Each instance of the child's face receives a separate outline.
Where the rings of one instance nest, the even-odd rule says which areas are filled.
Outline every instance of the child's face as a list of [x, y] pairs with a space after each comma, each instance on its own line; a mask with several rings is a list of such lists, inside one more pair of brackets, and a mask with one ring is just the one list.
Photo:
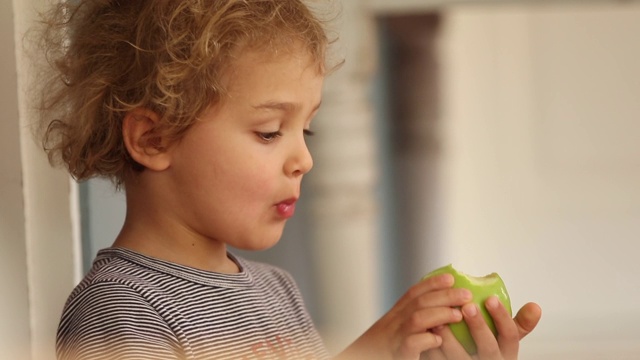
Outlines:
[[299, 197], [302, 177], [312, 168], [312, 159], [305, 142], [305, 133], [320, 104], [323, 80], [305, 52], [285, 53], [274, 58], [255, 52], [243, 52], [229, 75], [228, 89], [230, 95], [220, 103], [206, 111], [185, 135], [183, 139], [171, 149], [172, 163], [168, 170], [174, 195], [172, 207], [179, 223], [195, 235], [209, 241], [218, 241], [243, 249], [263, 249], [273, 246], [281, 236], [286, 220], [293, 215], [296, 201]]

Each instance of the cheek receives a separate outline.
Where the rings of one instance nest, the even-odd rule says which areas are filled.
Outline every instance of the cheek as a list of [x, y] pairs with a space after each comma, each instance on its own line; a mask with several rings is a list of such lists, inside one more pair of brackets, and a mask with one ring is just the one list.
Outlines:
[[262, 197], [272, 195], [276, 187], [277, 175], [273, 166], [268, 166], [272, 163], [264, 158], [257, 157], [241, 152], [235, 151], [229, 156], [215, 161], [215, 166], [210, 169], [212, 175], [215, 179], [214, 182], [221, 188], [214, 191], [232, 192], [234, 196], [249, 200], [254, 197]]
[[[184, 175], [191, 178], [190, 182], [197, 188], [221, 200], [230, 201], [251, 202], [273, 196], [277, 188], [277, 166], [274, 166], [274, 158], [260, 148], [256, 148], [253, 144], [245, 142], [244, 138], [230, 137], [199, 139], [203, 132], [196, 135], [194, 145], [188, 148], [183, 160], [189, 162], [189, 173]], [[193, 157], [194, 153], [199, 154]]]
[[262, 197], [272, 195], [276, 186], [273, 171], [263, 164], [257, 163], [251, 164], [243, 164], [234, 178], [234, 183], [230, 184], [246, 194], [251, 196]]

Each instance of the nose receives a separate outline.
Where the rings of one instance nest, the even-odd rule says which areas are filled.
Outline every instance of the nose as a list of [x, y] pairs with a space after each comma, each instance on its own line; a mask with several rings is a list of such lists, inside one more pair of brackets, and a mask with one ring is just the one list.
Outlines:
[[290, 154], [285, 163], [284, 170], [287, 175], [294, 177], [301, 176], [309, 172], [313, 166], [313, 159], [303, 136], [300, 136], [292, 145]]

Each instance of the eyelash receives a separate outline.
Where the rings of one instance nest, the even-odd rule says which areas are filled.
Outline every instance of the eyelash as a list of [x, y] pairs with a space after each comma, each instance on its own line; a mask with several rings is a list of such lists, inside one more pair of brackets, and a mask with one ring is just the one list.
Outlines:
[[260, 139], [262, 141], [266, 143], [269, 143], [273, 141], [277, 138], [281, 136], [283, 134], [279, 131], [275, 132], [269, 132], [265, 133], [261, 132], [257, 132], [256, 134]]
[[[261, 132], [257, 132], [256, 134], [260, 139], [262, 142], [266, 143], [270, 143], [274, 141], [274, 140], [279, 137], [283, 134], [279, 131], [275, 131], [277, 132], [267, 132], [265, 133]], [[308, 129], [304, 129], [302, 133], [306, 136], [312, 136], [316, 133]]]

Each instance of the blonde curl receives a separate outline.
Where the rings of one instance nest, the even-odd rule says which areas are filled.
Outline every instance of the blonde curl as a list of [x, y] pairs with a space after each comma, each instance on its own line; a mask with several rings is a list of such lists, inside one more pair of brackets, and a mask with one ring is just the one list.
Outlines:
[[63, 163], [75, 179], [82, 180], [97, 176], [109, 178], [119, 187], [128, 175], [144, 169], [128, 155], [122, 136], [122, 122], [125, 114], [136, 108], [150, 109], [161, 117], [153, 132], [170, 143], [179, 140], [203, 111], [220, 100], [227, 93], [222, 78], [233, 62], [233, 57], [245, 49], [272, 51], [286, 50], [291, 44], [302, 44], [315, 60], [319, 72], [327, 73], [327, 48], [331, 42], [328, 37], [326, 23], [299, 0], [81, 0], [55, 3], [49, 12], [43, 14], [39, 41], [50, 67], [49, 76], [40, 82], [40, 127], [43, 146], [53, 164]]

